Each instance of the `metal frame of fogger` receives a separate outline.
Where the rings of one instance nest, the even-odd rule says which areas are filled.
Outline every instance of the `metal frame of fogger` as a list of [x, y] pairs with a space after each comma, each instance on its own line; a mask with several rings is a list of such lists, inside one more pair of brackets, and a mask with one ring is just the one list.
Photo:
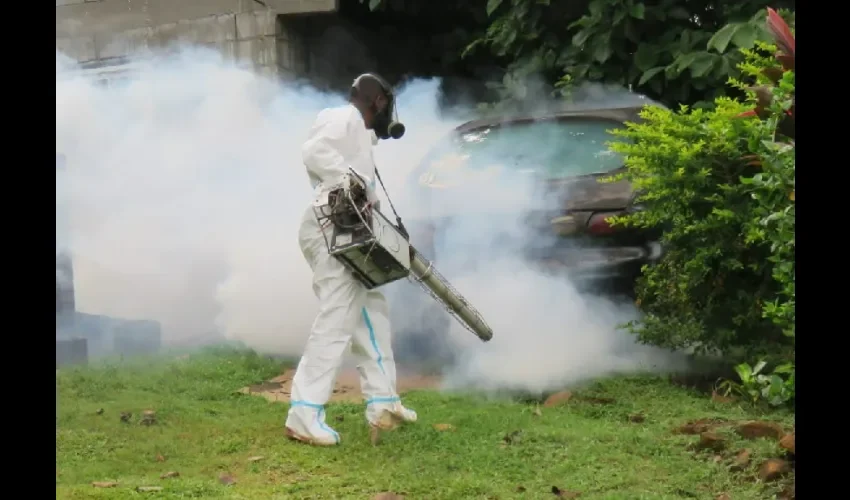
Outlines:
[[[313, 210], [319, 224], [329, 252], [351, 271], [357, 280], [370, 290], [405, 277], [419, 284], [423, 290], [446, 309], [462, 326], [484, 341], [492, 339], [492, 330], [480, 314], [437, 270], [432, 263], [412, 246], [405, 235], [374, 206], [368, 202], [366, 196], [366, 182], [353, 171], [343, 177], [339, 183], [327, 190], [314, 204]], [[339, 219], [346, 218], [350, 219], [345, 223]], [[349, 223], [354, 219], [356, 224]]]

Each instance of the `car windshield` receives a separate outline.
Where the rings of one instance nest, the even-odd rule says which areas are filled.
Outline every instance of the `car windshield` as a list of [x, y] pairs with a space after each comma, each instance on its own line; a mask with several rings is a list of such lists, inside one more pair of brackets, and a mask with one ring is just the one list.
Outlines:
[[454, 137], [431, 155], [428, 159], [419, 180], [422, 185], [434, 187], [445, 187], [476, 178], [494, 176], [506, 171], [533, 174], [548, 178], [567, 177], [608, 172], [622, 166], [622, 158], [607, 147], [606, 143], [614, 139], [609, 130], [621, 127], [618, 122], [601, 119], [576, 118], [558, 121], [550, 120], [480, 128]]

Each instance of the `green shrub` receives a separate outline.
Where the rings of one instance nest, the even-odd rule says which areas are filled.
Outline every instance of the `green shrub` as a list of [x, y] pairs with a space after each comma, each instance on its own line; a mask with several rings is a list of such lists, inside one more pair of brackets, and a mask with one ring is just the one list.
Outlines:
[[781, 406], [793, 402], [795, 395], [795, 368], [793, 364], [787, 363], [776, 367], [770, 375], [763, 373], [763, 369], [767, 366], [767, 362], [761, 361], [754, 366], [744, 362], [734, 367], [740, 382], [725, 380], [719, 384], [719, 388], [726, 396], [733, 394], [746, 398], [752, 403], [765, 402], [771, 406]]
[[[792, 37], [791, 60], [789, 69], [785, 39], [780, 41], [780, 53], [773, 57], [777, 47], [761, 43], [751, 50], [743, 51], [746, 60], [740, 67], [743, 75], [761, 86], [752, 89], [740, 81], [731, 84], [748, 91], [749, 101], [744, 103], [725, 98], [716, 99], [714, 109], [670, 111], [648, 106], [642, 113], [643, 122], [614, 133], [624, 139], [611, 144], [614, 150], [626, 156], [626, 172], [616, 177], [629, 179], [640, 193], [636, 202], [645, 209], [612, 222], [637, 227], [662, 227], [665, 253], [656, 265], [647, 267], [637, 286], [638, 298], [646, 316], [628, 326], [641, 341], [670, 348], [691, 347], [703, 352], [720, 352], [743, 359], [794, 361], [794, 200], [795, 166], [793, 136], [794, 77]], [[776, 12], [768, 11], [768, 30], [776, 24]]]

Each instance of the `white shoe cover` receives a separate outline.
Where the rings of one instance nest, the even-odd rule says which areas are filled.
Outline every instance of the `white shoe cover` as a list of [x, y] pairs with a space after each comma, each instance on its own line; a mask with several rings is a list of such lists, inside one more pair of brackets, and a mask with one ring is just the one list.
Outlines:
[[313, 445], [324, 446], [332, 446], [340, 443], [340, 435], [325, 423], [325, 415], [324, 408], [318, 405], [312, 405], [305, 403], [296, 403], [290, 408], [286, 422], [286, 433], [289, 438]]
[[402, 405], [398, 399], [392, 398], [396, 401], [388, 402], [371, 402], [367, 404], [366, 413], [366, 418], [370, 425], [382, 429], [393, 429], [404, 423], [412, 423], [416, 422], [418, 417], [415, 411]]

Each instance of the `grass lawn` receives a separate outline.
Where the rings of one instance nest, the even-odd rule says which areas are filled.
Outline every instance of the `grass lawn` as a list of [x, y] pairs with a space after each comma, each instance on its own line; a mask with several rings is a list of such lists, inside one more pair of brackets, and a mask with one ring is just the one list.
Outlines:
[[[728, 450], [720, 454], [692, 452], [689, 447], [698, 437], [672, 432], [689, 420], [714, 417], [728, 419], [766, 418], [791, 426], [792, 413], [762, 415], [743, 405], [714, 403], [706, 396], [675, 386], [658, 377], [612, 378], [578, 389], [572, 399], [562, 406], [538, 409], [535, 404], [422, 391], [409, 393], [404, 401], [419, 412], [419, 423], [385, 434], [377, 446], [371, 444], [361, 404], [335, 404], [328, 407], [328, 422], [342, 434], [341, 447], [316, 448], [289, 441], [282, 434], [287, 405], [235, 392], [240, 388], [281, 374], [281, 363], [247, 352], [218, 349], [185, 356], [59, 370], [59, 416], [57, 430], [57, 498], [225, 498], [230, 499], [341, 498], [369, 499], [382, 492], [395, 492], [409, 499], [518, 498], [557, 498], [553, 486], [567, 499], [580, 492], [580, 499], [714, 499], [725, 493], [732, 500], [773, 498], [782, 486], [759, 483], [755, 469], [766, 458], [780, 456], [775, 440], [742, 441], [726, 427], [717, 431], [729, 438]], [[741, 448], [752, 449], [752, 464], [742, 472], [730, 472], [729, 463]], [[156, 424], [139, 425], [143, 410], [156, 411]], [[161, 486], [159, 491], [137, 493], [138, 486]], [[92, 482], [118, 482], [113, 488], [94, 487]], [[629, 422], [629, 415], [643, 414], [643, 422]], [[180, 476], [163, 479], [159, 476], [174, 470]], [[121, 412], [133, 413], [128, 422], [121, 422]], [[450, 424], [453, 428], [439, 431], [434, 424]], [[222, 475], [235, 479], [234, 484], [223, 484]]]

